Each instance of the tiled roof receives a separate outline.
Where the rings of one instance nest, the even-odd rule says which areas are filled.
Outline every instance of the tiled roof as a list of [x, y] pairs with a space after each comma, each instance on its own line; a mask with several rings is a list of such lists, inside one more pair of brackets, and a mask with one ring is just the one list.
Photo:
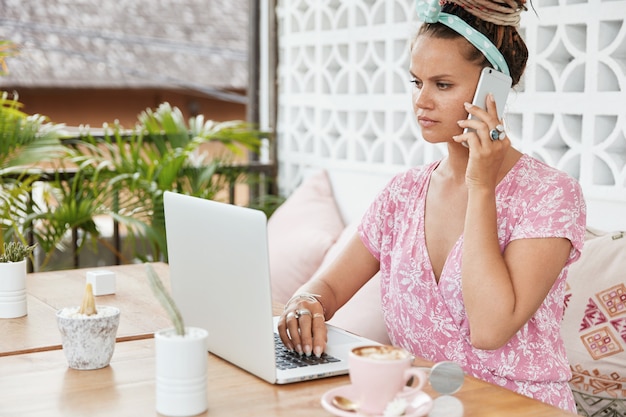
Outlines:
[[199, 90], [222, 89], [244, 89], [247, 84], [248, 0], [0, 0], [0, 39], [8, 39], [20, 45], [20, 55], [6, 59], [10, 73], [0, 79], [0, 86], [25, 87], [165, 87], [187, 87]]

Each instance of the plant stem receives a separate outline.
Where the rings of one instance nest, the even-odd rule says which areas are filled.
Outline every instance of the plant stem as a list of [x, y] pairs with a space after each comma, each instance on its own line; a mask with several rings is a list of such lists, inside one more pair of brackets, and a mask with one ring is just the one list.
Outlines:
[[181, 314], [173, 299], [163, 284], [163, 283], [150, 264], [146, 263], [146, 269], [149, 282], [153, 292], [166, 311], [172, 321], [177, 334], [180, 336], [185, 336], [185, 329], [183, 319]]

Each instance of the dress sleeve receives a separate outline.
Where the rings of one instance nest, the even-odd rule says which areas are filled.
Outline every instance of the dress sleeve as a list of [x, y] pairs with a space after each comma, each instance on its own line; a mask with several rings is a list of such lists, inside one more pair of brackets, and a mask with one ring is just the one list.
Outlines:
[[584, 242], [586, 223], [586, 206], [581, 188], [578, 182], [564, 173], [555, 170], [549, 173], [544, 173], [539, 183], [533, 187], [529, 187], [526, 196], [524, 216], [520, 219], [512, 235], [512, 239], [561, 237], [570, 240], [572, 248], [567, 264], [571, 263], [579, 258]]

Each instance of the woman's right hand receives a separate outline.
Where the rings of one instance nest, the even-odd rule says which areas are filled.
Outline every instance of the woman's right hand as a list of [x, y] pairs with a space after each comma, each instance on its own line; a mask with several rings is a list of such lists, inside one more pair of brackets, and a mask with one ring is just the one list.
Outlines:
[[486, 188], [493, 191], [499, 181], [502, 164], [511, 146], [510, 139], [505, 135], [503, 139], [493, 140], [489, 133], [498, 126], [503, 126], [504, 122], [498, 118], [497, 107], [493, 96], [490, 92], [487, 97], [485, 110], [469, 103], [465, 103], [465, 109], [476, 118], [460, 120], [458, 123], [461, 128], [471, 128], [469, 132], [454, 137], [454, 141], [467, 141], [470, 149], [469, 158], [466, 174], [466, 185], [470, 188]]
[[320, 357], [325, 350], [327, 339], [327, 331], [325, 323], [325, 318], [324, 309], [316, 294], [301, 293], [293, 296], [287, 303], [284, 310], [279, 319], [278, 324], [278, 331], [283, 343], [288, 349], [307, 356], [313, 355]]

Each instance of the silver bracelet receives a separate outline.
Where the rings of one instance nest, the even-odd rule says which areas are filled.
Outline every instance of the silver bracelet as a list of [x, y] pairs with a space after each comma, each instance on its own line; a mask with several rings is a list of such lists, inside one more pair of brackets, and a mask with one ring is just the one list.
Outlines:
[[302, 299], [312, 303], [318, 303], [321, 305], [324, 315], [326, 315], [326, 311], [325, 307], [321, 301], [320, 302], [321, 295], [317, 294], [307, 293], [299, 293], [301, 294], [296, 294], [289, 299], [285, 305], [285, 309], [294, 301], [300, 299]]

